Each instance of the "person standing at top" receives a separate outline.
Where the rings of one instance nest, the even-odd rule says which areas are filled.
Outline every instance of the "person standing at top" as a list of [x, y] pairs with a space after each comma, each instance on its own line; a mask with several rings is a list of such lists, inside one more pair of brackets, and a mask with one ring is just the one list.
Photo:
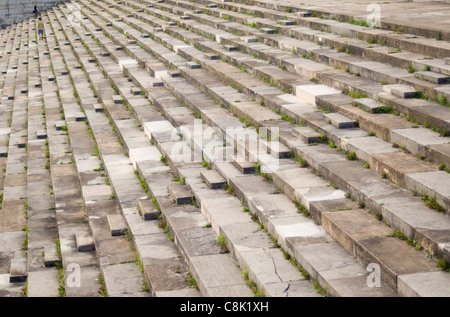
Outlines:
[[39, 14], [39, 11], [37, 7], [36, 3], [35, 3], [33, 12], [35, 16], [35, 18], [37, 18]]
[[44, 34], [44, 25], [42, 21], [42, 19], [43, 18], [39, 17], [38, 30], [39, 40], [43, 40]]

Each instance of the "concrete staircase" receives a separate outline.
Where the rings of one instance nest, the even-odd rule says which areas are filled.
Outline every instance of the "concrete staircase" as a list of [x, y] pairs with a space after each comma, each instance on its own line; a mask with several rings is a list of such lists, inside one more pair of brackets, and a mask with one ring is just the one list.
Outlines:
[[319, 11], [267, 1], [219, 1], [81, 0], [64, 3], [43, 13], [46, 39], [38, 42], [33, 18], [0, 31], [1, 108], [0, 139], [0, 182], [2, 198], [0, 218], [0, 287], [2, 296], [141, 296], [296, 297], [338, 296], [450, 296], [450, 217], [450, 173], [448, 86], [450, 67], [444, 57], [450, 56], [447, 42], [346, 23], [344, 19], [315, 18]]

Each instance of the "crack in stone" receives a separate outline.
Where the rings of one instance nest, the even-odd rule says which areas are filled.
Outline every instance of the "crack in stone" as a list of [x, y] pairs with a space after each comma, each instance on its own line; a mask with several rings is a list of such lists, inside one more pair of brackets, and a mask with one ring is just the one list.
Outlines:
[[286, 293], [286, 297], [288, 297], [288, 291], [290, 288], [290, 284], [289, 282], [287, 288], [282, 292]]
[[282, 279], [281, 278], [278, 274], [277, 269], [273, 258], [271, 258], [273, 263], [274, 269], [274, 271], [276, 275], [280, 280], [281, 283]]

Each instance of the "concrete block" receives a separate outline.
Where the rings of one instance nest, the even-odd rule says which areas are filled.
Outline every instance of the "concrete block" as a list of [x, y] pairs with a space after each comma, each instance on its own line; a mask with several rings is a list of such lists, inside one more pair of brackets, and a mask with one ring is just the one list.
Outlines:
[[157, 219], [160, 213], [159, 211], [156, 207], [151, 199], [141, 199], [138, 201], [138, 205], [139, 211], [141, 215], [144, 220], [153, 220]]
[[114, 236], [124, 235], [127, 231], [128, 227], [124, 218], [121, 214], [108, 214], [107, 217], [107, 221], [109, 225], [111, 235]]
[[345, 116], [338, 113], [327, 113], [329, 114], [324, 114], [324, 116], [329, 122], [331, 124], [337, 128], [340, 129], [353, 128], [357, 126], [357, 122]]
[[213, 189], [217, 189], [224, 188], [225, 184], [227, 183], [226, 179], [221, 176], [217, 171], [213, 170], [202, 170], [200, 174], [202, 180], [206, 183], [209, 188]]
[[395, 96], [405, 99], [408, 98], [414, 98], [416, 95], [416, 90], [413, 88], [406, 85], [398, 84], [394, 84], [392, 85], [384, 85], [383, 87], [383, 91]]
[[9, 279], [10, 283], [21, 283], [26, 281], [28, 275], [27, 266], [27, 259], [25, 258], [14, 258], [11, 260], [10, 273], [10, 277]]
[[398, 275], [398, 291], [401, 296], [408, 297], [450, 297], [450, 276], [447, 272], [438, 271], [434, 272], [421, 272], [410, 274]]
[[169, 195], [170, 194], [171, 195], [177, 205], [191, 204], [194, 197], [193, 193], [189, 190], [188, 186], [177, 183], [173, 183], [168, 186]]
[[415, 73], [415, 77], [423, 80], [438, 84], [444, 84], [449, 82], [450, 81], [450, 77], [446, 75], [444, 75], [430, 71], [421, 71]]
[[94, 240], [90, 233], [86, 230], [81, 230], [81, 229], [76, 232], [75, 236], [77, 248], [78, 252], [85, 252], [94, 251], [95, 249], [95, 245]]

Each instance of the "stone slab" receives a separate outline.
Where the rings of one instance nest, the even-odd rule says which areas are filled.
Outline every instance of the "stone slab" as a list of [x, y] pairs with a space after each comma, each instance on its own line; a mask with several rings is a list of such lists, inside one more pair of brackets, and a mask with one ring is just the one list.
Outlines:
[[143, 278], [138, 266], [136, 263], [122, 263], [124, 264], [106, 265], [103, 270], [104, 281], [108, 297], [145, 297], [150, 296], [150, 293], [142, 290]]
[[124, 235], [127, 231], [128, 227], [124, 218], [121, 214], [108, 214], [107, 216], [107, 220], [110, 230], [111, 235], [114, 236]]
[[59, 297], [59, 275], [57, 270], [50, 270], [46, 271], [41, 271], [29, 272], [28, 277], [28, 284], [27, 297]]
[[328, 121], [330, 123], [334, 126], [339, 129], [353, 128], [357, 126], [357, 122], [356, 121], [338, 113], [327, 113], [329, 114], [324, 114], [324, 116]]
[[384, 85], [383, 87], [383, 91], [400, 98], [406, 99], [409, 98], [414, 98], [416, 95], [416, 90], [406, 85], [398, 84], [395, 84], [391, 85]]
[[430, 71], [418, 71], [420, 72], [415, 72], [415, 77], [424, 80], [434, 83], [439, 84], [444, 84], [450, 81], [450, 77], [446, 75], [444, 75]]
[[434, 261], [419, 253], [413, 248], [403, 241], [395, 237], [380, 237], [376, 238], [361, 240], [357, 252], [359, 253], [361, 260], [365, 263], [376, 263], [380, 265], [381, 270], [380, 275], [381, 281], [393, 289], [397, 289], [397, 277], [402, 274], [407, 274], [421, 272], [430, 272], [439, 270]]
[[226, 179], [221, 176], [217, 171], [213, 170], [202, 170], [200, 174], [200, 175], [202, 179], [207, 185], [210, 189], [217, 189], [224, 188], [226, 183], [227, 183]]
[[232, 258], [229, 254], [220, 254], [216, 255], [209, 255], [190, 258], [190, 270], [196, 280], [200, 290], [203, 296], [213, 296], [246, 297], [251, 297], [253, 294], [244, 281], [241, 276], [241, 272]]
[[91, 234], [86, 230], [77, 230], [75, 234], [75, 238], [78, 252], [89, 252], [95, 250], [95, 245], [94, 240]]
[[400, 275], [398, 277], [398, 291], [401, 296], [408, 297], [450, 297], [450, 276], [447, 272], [437, 271], [435, 272], [423, 272], [410, 274]]
[[295, 256], [300, 265], [307, 271], [314, 280], [318, 281], [319, 285], [326, 291], [328, 296], [333, 296], [344, 297], [348, 296], [352, 297], [381, 296], [395, 296], [394, 292], [385, 286], [380, 288], [374, 287], [369, 287], [367, 283], [367, 278], [369, 274], [358, 261], [351, 256], [345, 249], [336, 243], [330, 242], [331, 243], [312, 244], [304, 246], [299, 246], [295, 248]]
[[22, 283], [26, 281], [28, 275], [27, 266], [27, 259], [25, 258], [13, 258], [11, 261], [10, 277], [9, 279], [10, 283]]
[[194, 197], [192, 193], [189, 189], [188, 186], [177, 183], [173, 183], [168, 186], [169, 195], [170, 194], [171, 195], [177, 205], [191, 204], [192, 202], [193, 197]]
[[417, 173], [413, 173], [405, 175], [405, 185], [407, 188], [420, 195], [427, 195], [433, 198], [443, 207], [448, 211], [450, 210], [450, 174], [444, 171], [430, 171], [432, 172]]
[[138, 202], [138, 207], [141, 215], [144, 220], [153, 220], [157, 219], [160, 213], [158, 209], [155, 206], [152, 200], [150, 199], [140, 199]]

